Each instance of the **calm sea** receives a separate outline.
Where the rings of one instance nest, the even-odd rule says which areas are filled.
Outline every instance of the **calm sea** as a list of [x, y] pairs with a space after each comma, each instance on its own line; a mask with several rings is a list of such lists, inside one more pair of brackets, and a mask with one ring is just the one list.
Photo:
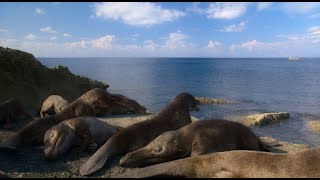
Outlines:
[[254, 132], [261, 136], [270, 136], [282, 140], [298, 143], [304, 143], [314, 146], [320, 146], [320, 134], [312, 132], [307, 126], [307, 122], [311, 120], [320, 120], [320, 58], [309, 58], [299, 61], [290, 61], [285, 58], [183, 58], [38, 58], [45, 66], [52, 67], [59, 65], [67, 66], [71, 72], [107, 83], [109, 92], [122, 94], [137, 101], [146, 107], [149, 112], [158, 112], [179, 93], [184, 91], [192, 94], [197, 97], [206, 97], [219, 98], [240, 102], [235, 104], [213, 105], [202, 105], [200, 112], [192, 112], [193, 116], [203, 119], [212, 118], [220, 118], [236, 120], [238, 116], [254, 113], [286, 111], [290, 113], [291, 118], [280, 123], [263, 127], [253, 127]]

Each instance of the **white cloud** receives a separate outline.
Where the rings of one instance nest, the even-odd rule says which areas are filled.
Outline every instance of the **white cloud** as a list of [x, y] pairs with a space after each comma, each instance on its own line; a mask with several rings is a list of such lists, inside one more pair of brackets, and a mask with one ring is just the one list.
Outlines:
[[7, 33], [8, 31], [9, 30], [0, 28], [0, 33]]
[[95, 16], [106, 19], [121, 20], [126, 24], [137, 26], [151, 26], [156, 24], [160, 24], [165, 22], [169, 22], [177, 19], [185, 15], [185, 13], [181, 11], [176, 10], [164, 9], [160, 6], [155, 4], [156, 3], [142, 2], [104, 2], [102, 3], [96, 3], [94, 8]]
[[107, 35], [105, 36], [97, 39], [89, 40], [84, 40], [68, 43], [67, 44], [68, 47], [75, 48], [81, 47], [79, 48], [96, 48], [107, 49], [111, 49], [113, 46], [113, 44], [112, 44], [115, 38], [115, 36], [113, 35]]
[[26, 40], [35, 40], [37, 37], [31, 33], [30, 33], [28, 34], [24, 37]]
[[57, 33], [57, 31], [53, 29], [51, 28], [53, 27], [47, 26], [46, 27], [40, 28], [41, 33], [42, 32], [53, 33]]
[[305, 34], [299, 34], [289, 35], [285, 35], [279, 34], [281, 35], [277, 35], [277, 37], [282, 38], [283, 38], [294, 41], [301, 40], [305, 39], [306, 38]]
[[240, 22], [239, 24], [235, 24], [224, 27], [225, 28], [220, 31], [224, 32], [242, 32], [246, 27], [246, 23], [244, 22]]
[[311, 15], [308, 17], [312, 19], [320, 18], [320, 13], [315, 14]]
[[253, 41], [249, 41], [241, 44], [241, 47], [248, 49], [250, 51], [251, 51], [260, 43], [255, 40], [251, 40]]
[[282, 6], [283, 11], [287, 12], [288, 13], [299, 14], [303, 14], [310, 13], [314, 12], [320, 8], [320, 2], [286, 2], [288, 3], [283, 3]]
[[40, 8], [36, 8], [35, 11], [35, 13], [41, 15], [46, 14], [46, 11], [45, 10]]
[[273, 2], [258, 2], [257, 5], [259, 11], [266, 9], [272, 6], [273, 4]]
[[192, 7], [187, 8], [187, 10], [186, 11], [195, 13], [199, 13], [200, 14], [205, 13], [206, 9], [199, 8], [199, 6], [197, 6], [201, 3], [199, 2], [193, 2], [191, 6]]
[[57, 39], [57, 37], [53, 36], [54, 37], [50, 37], [50, 40], [53, 41]]
[[71, 35], [67, 33], [63, 33], [63, 36], [66, 37], [71, 37]]
[[313, 43], [319, 43], [320, 41], [320, 26], [312, 26], [314, 27], [310, 27], [308, 30], [309, 34], [308, 34], [311, 39]]
[[182, 47], [186, 47], [187, 45], [188, 44], [184, 41], [188, 38], [188, 36], [179, 32], [175, 33], [170, 33], [165, 44], [165, 47], [170, 49], [174, 49]]
[[149, 49], [153, 51], [159, 46], [156, 44], [151, 40], [148, 40], [144, 42], [144, 46], [143, 47], [147, 49]]
[[93, 47], [108, 49], [112, 48], [112, 44], [110, 44], [114, 41], [115, 37], [114, 35], [107, 35], [105, 36], [95, 40], [92, 40], [91, 43]]
[[216, 48], [221, 46], [223, 44], [221, 42], [215, 41], [209, 41], [207, 47], [210, 48]]
[[206, 11], [207, 16], [208, 18], [221, 19], [232, 19], [237, 18], [244, 14], [246, 11], [249, 4], [248, 2], [218, 2], [214, 3], [211, 3]]
[[0, 46], [5, 47], [14, 47], [15, 45], [15, 44], [19, 41], [15, 39], [11, 39], [1, 38], [0, 36]]

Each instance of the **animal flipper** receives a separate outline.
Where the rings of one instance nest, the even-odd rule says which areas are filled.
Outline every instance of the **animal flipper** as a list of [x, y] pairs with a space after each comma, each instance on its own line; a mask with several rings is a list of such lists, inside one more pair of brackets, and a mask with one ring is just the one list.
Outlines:
[[91, 174], [97, 171], [102, 168], [108, 159], [117, 154], [120, 152], [121, 154], [121, 151], [118, 147], [117, 145], [122, 143], [120, 142], [115, 142], [113, 136], [97, 151], [89, 158], [81, 168], [80, 170], [80, 174], [83, 176], [86, 176]]
[[111, 178], [141, 178], [162, 177], [172, 177], [170, 178], [176, 177], [174, 178], [181, 177], [189, 177], [191, 172], [193, 172], [189, 163], [181, 163], [183, 159], [179, 159], [181, 160], [177, 160], [163, 163], [150, 166], [144, 168], [140, 168], [126, 172], [125, 173], [114, 176]]

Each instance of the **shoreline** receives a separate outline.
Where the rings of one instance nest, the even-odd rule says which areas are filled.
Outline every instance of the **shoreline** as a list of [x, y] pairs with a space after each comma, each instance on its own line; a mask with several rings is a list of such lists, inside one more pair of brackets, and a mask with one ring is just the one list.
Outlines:
[[[37, 178], [41, 177], [46, 178], [51, 178], [82, 177], [79, 172], [80, 168], [89, 158], [94, 152], [81, 152], [79, 148], [73, 148], [70, 152], [60, 159], [56, 161], [49, 161], [45, 160], [41, 150], [39, 147], [33, 146], [31, 147], [26, 147], [15, 153], [1, 153], [0, 166], [2, 171], [11, 177], [20, 178], [30, 177], [31, 178]], [[155, 113], [148, 113], [145, 115], [123, 115], [107, 117], [97, 117], [101, 120], [112, 124], [116, 124], [124, 127], [137, 122], [143, 121], [155, 115]], [[118, 165], [118, 162], [122, 156], [117, 156], [105, 164], [105, 165], [101, 170], [89, 177], [98, 177], [107, 178], [136, 168], [123, 168]], [[302, 144], [296, 144], [289, 142], [276, 140], [271, 137], [263, 137], [262, 140], [268, 142], [277, 141], [278, 145], [269, 149], [275, 153], [292, 153], [310, 148], [308, 145]], [[3, 131], [1, 128], [0, 133], [0, 140], [3, 140], [15, 131]], [[195, 117], [192, 117], [192, 121], [200, 120]]]

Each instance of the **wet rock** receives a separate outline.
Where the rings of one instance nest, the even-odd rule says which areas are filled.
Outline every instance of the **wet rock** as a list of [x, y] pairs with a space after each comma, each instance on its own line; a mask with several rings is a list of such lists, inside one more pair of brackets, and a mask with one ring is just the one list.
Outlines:
[[307, 124], [310, 129], [315, 132], [320, 133], [320, 121], [309, 121]]
[[287, 119], [290, 118], [290, 114], [287, 112], [279, 112], [275, 113], [268, 113], [258, 114], [250, 115], [245, 117], [244, 124], [247, 126], [261, 126], [277, 122], [281, 120]]
[[271, 137], [260, 137], [260, 138], [264, 143], [269, 144], [271, 143], [275, 145], [274, 146], [268, 148], [274, 153], [294, 153], [303, 150], [310, 149], [311, 147], [307, 145], [303, 144], [297, 144], [284, 141], [280, 141], [275, 139]]
[[234, 103], [236, 102], [220, 99], [212, 98], [196, 97], [195, 99], [199, 101], [201, 105], [202, 104], [229, 104]]

